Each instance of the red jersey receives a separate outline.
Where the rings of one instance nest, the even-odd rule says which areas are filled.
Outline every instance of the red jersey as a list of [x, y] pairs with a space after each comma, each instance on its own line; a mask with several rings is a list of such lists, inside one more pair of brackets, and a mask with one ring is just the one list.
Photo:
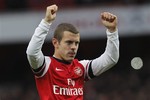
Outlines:
[[61, 60], [59, 60], [53, 57], [50, 57], [44, 56], [41, 50], [42, 46], [50, 28], [51, 24], [45, 23], [44, 18], [36, 29], [34, 34], [33, 35], [26, 51], [28, 60], [34, 73], [36, 77], [36, 79], [35, 77], [38, 92], [41, 100], [83, 100], [83, 87], [85, 79], [89, 79], [88, 80], [100, 75], [102, 73], [106, 71], [112, 67], [118, 62], [119, 54], [119, 45], [118, 30], [115, 31], [117, 32], [110, 33], [108, 30], [106, 31], [107, 35], [107, 44], [105, 50], [105, 51], [102, 55], [97, 58], [90, 60], [85, 60], [79, 61], [75, 59], [71, 63], [67, 63]]
[[79, 63], [79, 61], [75, 59], [71, 64], [63, 62], [58, 61], [58, 59], [51, 57], [51, 62], [49, 66], [48, 70], [44, 76], [40, 78], [35, 78], [38, 91], [40, 98], [40, 100], [83, 100], [83, 94], [84, 76], [84, 69], [83, 65]]

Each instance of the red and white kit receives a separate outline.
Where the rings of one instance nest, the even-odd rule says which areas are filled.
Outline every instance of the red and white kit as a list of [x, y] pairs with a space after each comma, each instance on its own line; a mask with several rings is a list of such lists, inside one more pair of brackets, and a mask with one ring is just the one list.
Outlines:
[[49, 31], [51, 24], [45, 23], [43, 19], [36, 29], [29, 44], [26, 53], [27, 51], [27, 56], [35, 77], [37, 89], [40, 97], [40, 100], [83, 100], [83, 90], [84, 82], [93, 78], [99, 75], [109, 69], [117, 63], [119, 56], [119, 48], [118, 29], [115, 33], [110, 33], [108, 30], [106, 31], [107, 35], [107, 44], [104, 52], [102, 55], [95, 59], [89, 60], [83, 60], [79, 61], [76, 59], [73, 60], [71, 64], [65, 61], [58, 59], [53, 56], [53, 57], [44, 56], [41, 49], [45, 39]]

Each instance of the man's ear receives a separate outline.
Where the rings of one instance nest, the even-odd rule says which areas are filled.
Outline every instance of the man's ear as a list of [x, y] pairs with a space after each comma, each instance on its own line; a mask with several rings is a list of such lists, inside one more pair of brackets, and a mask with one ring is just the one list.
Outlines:
[[55, 48], [58, 48], [59, 42], [56, 38], [52, 38], [52, 43]]

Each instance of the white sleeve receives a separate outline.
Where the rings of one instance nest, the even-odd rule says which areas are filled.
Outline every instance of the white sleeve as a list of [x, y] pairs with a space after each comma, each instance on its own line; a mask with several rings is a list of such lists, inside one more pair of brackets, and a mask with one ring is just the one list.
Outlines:
[[93, 60], [91, 64], [92, 69], [94, 77], [95, 76], [97, 76], [109, 69], [117, 63], [119, 58], [119, 44], [118, 29], [116, 32], [112, 33], [111, 34], [108, 30], [106, 31], [107, 35], [107, 43], [105, 51], [101, 56]]
[[33, 69], [37, 69], [43, 65], [44, 65], [45, 62], [47, 62], [41, 50], [42, 46], [47, 35], [51, 24], [46, 23], [43, 19], [38, 26], [35, 30], [35, 31], [30, 41], [26, 51], [27, 57], [30, 65]]
[[107, 70], [113, 66], [118, 62], [119, 56], [119, 44], [118, 33], [118, 29], [116, 32], [112, 33], [108, 32], [108, 30], [106, 31], [107, 35], [107, 43], [105, 51], [101, 56], [95, 59], [91, 60], [81, 60], [80, 63], [84, 66], [85, 72], [85, 79], [88, 78], [86, 79], [91, 79], [99, 75]]

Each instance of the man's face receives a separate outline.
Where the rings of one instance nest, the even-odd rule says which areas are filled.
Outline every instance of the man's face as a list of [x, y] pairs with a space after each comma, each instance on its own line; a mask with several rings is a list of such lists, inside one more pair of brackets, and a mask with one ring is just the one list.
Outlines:
[[75, 58], [79, 45], [80, 39], [80, 35], [78, 34], [74, 34], [68, 31], [64, 31], [64, 33], [61, 41], [58, 43], [57, 48], [55, 46], [55, 54], [54, 55], [58, 58], [62, 60], [64, 60], [70, 62]]

